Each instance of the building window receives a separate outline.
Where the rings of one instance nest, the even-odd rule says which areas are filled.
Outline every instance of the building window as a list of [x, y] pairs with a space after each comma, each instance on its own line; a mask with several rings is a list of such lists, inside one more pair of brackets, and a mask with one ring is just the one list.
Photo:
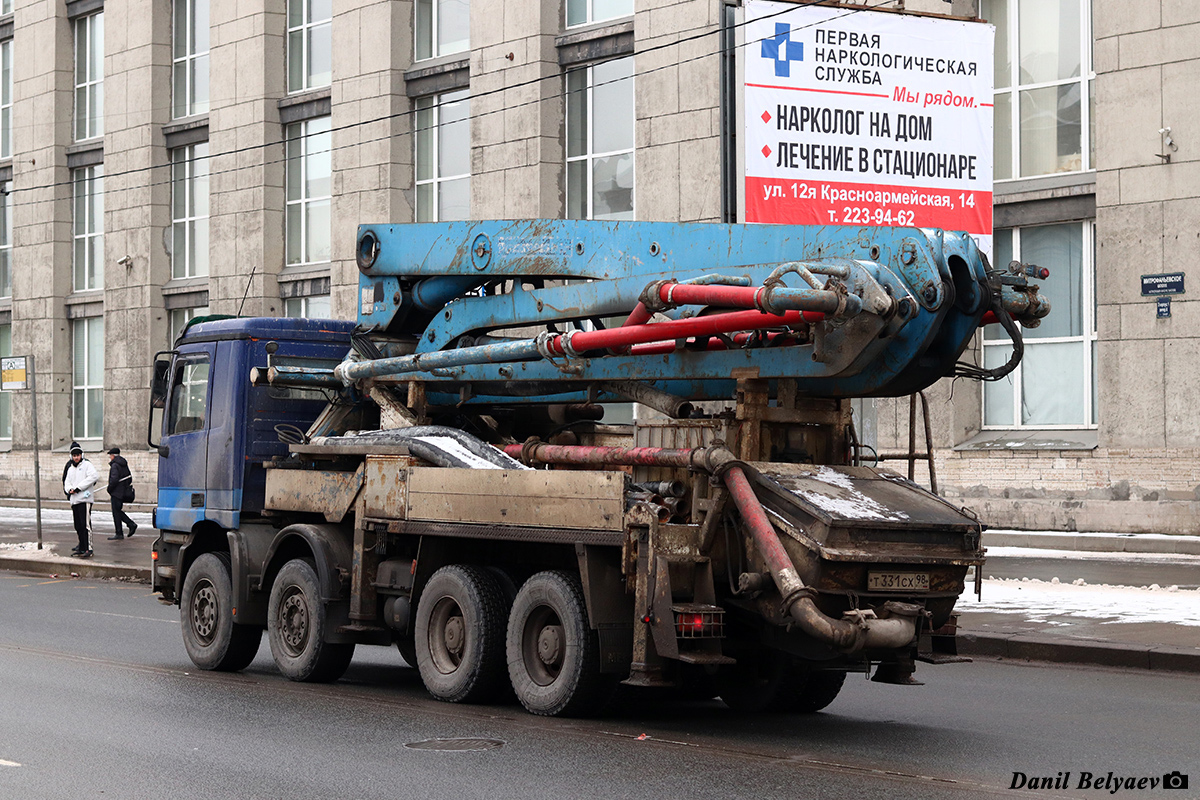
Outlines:
[[73, 436], [77, 439], [101, 439], [103, 434], [104, 321], [102, 316], [75, 320], [72, 324], [73, 345], [72, 358], [73, 362], [72, 399], [73, 423]]
[[73, 170], [74, 206], [73, 212], [74, 264], [74, 292], [103, 288], [103, 169], [101, 165]]
[[[1021, 364], [1007, 378], [984, 384], [984, 426], [995, 428], [1064, 428], [1095, 427], [1097, 419], [1096, 344], [1096, 320], [1094, 274], [1094, 231], [1092, 222], [1038, 226], [995, 231], [994, 243], [996, 265], [1007, 265], [1012, 259], [1049, 268], [1051, 277], [1040, 282], [1040, 292], [1050, 301], [1053, 311], [1035, 328], [1023, 329], [1025, 351]], [[984, 329], [984, 363], [989, 369], [1005, 364], [1012, 352], [1011, 342], [997, 324]]]
[[330, 215], [331, 193], [331, 152], [330, 117], [325, 117], [288, 125], [287, 129], [286, 198], [286, 265], [293, 266], [330, 262], [331, 219]]
[[567, 0], [566, 7], [567, 27], [589, 24], [631, 15], [634, 13], [633, 0]]
[[0, 0], [0, 15], [5, 15], [9, 14], [13, 12], [13, 5], [12, 0]]
[[168, 347], [173, 347], [175, 342], [182, 333], [188, 322], [195, 318], [208, 315], [210, 311], [208, 306], [172, 309], [168, 313], [169, 336]]
[[634, 218], [634, 141], [633, 58], [625, 58], [567, 72], [567, 217], [572, 219], [629, 220]]
[[209, 0], [174, 0], [173, 60], [173, 119], [209, 113]]
[[1079, 0], [982, 0], [981, 15], [997, 27], [994, 54], [995, 105], [994, 110], [995, 152], [994, 178], [999, 180], [1094, 169], [1092, 125], [1093, 106], [1090, 3]]
[[415, 37], [416, 61], [465, 51], [469, 49], [469, 0], [415, 0]]
[[326, 295], [298, 297], [284, 299], [284, 316], [294, 318], [306, 318], [329, 319], [331, 315], [330, 297]]
[[85, 140], [103, 135], [103, 59], [104, 55], [103, 12], [75, 19], [75, 140]]
[[469, 94], [464, 90], [416, 100], [416, 191], [417, 199], [416, 222], [465, 220], [470, 218], [470, 149]]
[[12, 56], [12, 39], [0, 42], [0, 158], [12, 158], [12, 113], [13, 91]]
[[172, 259], [172, 278], [184, 278], [207, 275], [209, 270], [209, 180], [208, 143], [199, 143], [195, 145], [172, 149], [172, 228], [173, 236]]
[[331, 85], [331, 28], [332, 0], [288, 0], [288, 92], [296, 92]]
[[[11, 401], [12, 393], [7, 391], [0, 391], [0, 439], [12, 439], [12, 418]], [[12, 328], [10, 324], [0, 325], [0, 358], [12, 356], [12, 345], [11, 334]]]
[[0, 242], [0, 298], [12, 297], [12, 207], [11, 182], [5, 181], [0, 184]]

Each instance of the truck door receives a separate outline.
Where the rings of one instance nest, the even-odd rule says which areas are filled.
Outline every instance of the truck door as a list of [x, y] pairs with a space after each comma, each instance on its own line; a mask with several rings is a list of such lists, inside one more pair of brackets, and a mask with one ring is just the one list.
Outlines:
[[159, 463], [157, 524], [160, 529], [190, 531], [195, 524], [206, 517], [207, 495], [206, 476], [212, 367], [215, 351], [215, 344], [200, 344], [183, 349], [175, 360], [172, 371], [160, 451], [167, 454]]

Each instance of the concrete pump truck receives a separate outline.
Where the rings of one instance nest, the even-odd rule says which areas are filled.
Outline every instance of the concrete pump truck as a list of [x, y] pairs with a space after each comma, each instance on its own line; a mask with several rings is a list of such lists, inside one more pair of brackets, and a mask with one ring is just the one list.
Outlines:
[[[880, 468], [857, 436], [851, 399], [908, 396], [949, 375], [994, 381], [1012, 370], [1022, 355], [1021, 325], [1034, 326], [1050, 307], [1029, 279], [1047, 272], [1015, 262], [994, 269], [969, 236], [933, 229], [524, 220], [360, 226], [357, 241], [357, 321], [214, 317], [193, 322], [155, 363], [149, 439], [160, 455], [152, 588], [180, 610], [186, 654], [203, 670], [240, 670], [254, 659], [265, 631], [276, 666], [295, 681], [336, 681], [359, 645], [396, 646], [435, 698], [450, 702], [483, 702], [512, 693], [534, 715], [583, 715], [599, 710], [619, 682], [642, 687], [701, 687], [734, 708], [816, 711], [833, 701], [849, 672], [892, 684], [913, 684], [916, 661], [945, 661], [954, 605], [983, 559], [980, 519], [905, 478]], [[1014, 342], [1010, 362], [990, 371], [960, 360], [982, 324], [1000, 324]], [[637, 403], [631, 424], [605, 423], [603, 410], [611, 403]]]

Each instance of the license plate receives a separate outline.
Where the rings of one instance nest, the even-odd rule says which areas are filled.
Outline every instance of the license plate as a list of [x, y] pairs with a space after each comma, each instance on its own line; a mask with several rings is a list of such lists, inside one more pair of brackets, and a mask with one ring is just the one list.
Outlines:
[[914, 572], [868, 572], [868, 591], [911, 591], [924, 592], [929, 591], [929, 574]]

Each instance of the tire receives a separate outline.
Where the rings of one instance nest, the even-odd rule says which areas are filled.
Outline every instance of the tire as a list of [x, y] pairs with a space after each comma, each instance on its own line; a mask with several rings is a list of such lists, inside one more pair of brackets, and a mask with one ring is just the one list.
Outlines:
[[745, 713], [758, 713], [772, 707], [780, 696], [787, 681], [800, 677], [789, 670], [790, 660], [778, 651], [757, 647], [738, 654], [736, 664], [721, 669], [715, 676], [715, 685], [721, 700], [731, 709]]
[[517, 698], [529, 713], [546, 716], [587, 716], [598, 712], [611, 696], [616, 682], [600, 672], [599, 636], [589, 625], [582, 589], [577, 576], [561, 571], [547, 571], [532, 575], [519, 590], [510, 615], [506, 643], [509, 676]]
[[219, 671], [237, 671], [247, 667], [254, 659], [261, 643], [262, 629], [257, 626], [240, 625], [234, 622], [232, 614], [233, 609], [230, 558], [226, 552], [205, 553], [196, 559], [187, 573], [182, 590], [180, 607], [182, 632], [185, 648], [192, 662], [201, 669]]
[[838, 695], [844, 684], [846, 677], [846, 672], [810, 672], [782, 693], [780, 699], [780, 708], [795, 713], [814, 713], [820, 711], [830, 705]]
[[326, 643], [327, 612], [321, 596], [318, 578], [312, 562], [306, 559], [295, 559], [286, 563], [276, 577], [271, 590], [268, 612], [268, 637], [275, 662], [281, 673], [291, 680], [303, 682], [329, 682], [338, 680], [347, 668], [354, 654], [354, 643]]
[[416, 668], [416, 647], [414, 635], [410, 632], [404, 634], [400, 634], [396, 642], [397, 649], [406, 664], [410, 667]]
[[450, 565], [436, 571], [421, 592], [415, 625], [416, 665], [426, 688], [434, 698], [447, 702], [480, 703], [494, 699], [504, 682], [504, 633], [508, 608], [501, 588], [494, 575], [484, 568], [465, 565]]

